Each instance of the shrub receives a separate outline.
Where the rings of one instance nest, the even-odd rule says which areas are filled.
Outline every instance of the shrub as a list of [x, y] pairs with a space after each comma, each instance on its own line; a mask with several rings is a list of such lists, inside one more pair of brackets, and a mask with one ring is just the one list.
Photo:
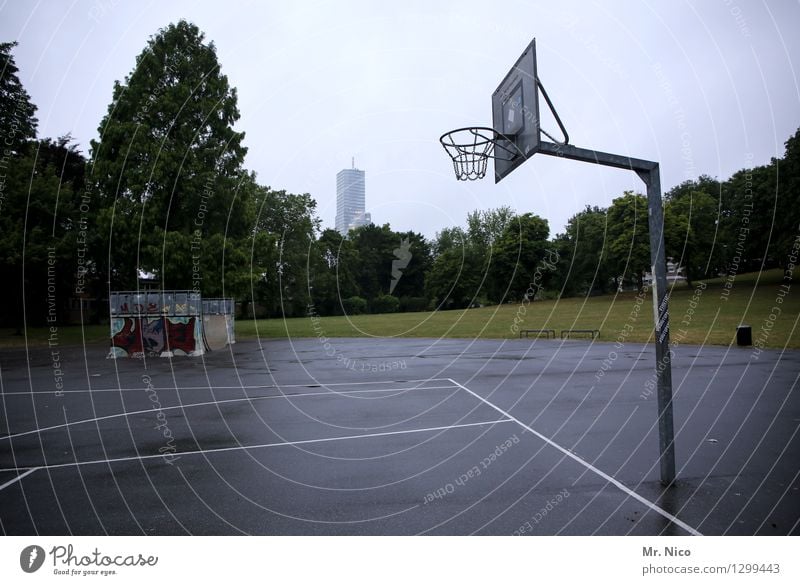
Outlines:
[[365, 313], [367, 310], [367, 302], [364, 298], [357, 296], [353, 296], [342, 300], [342, 303], [345, 314], [352, 315], [357, 315]]
[[381, 295], [372, 300], [372, 313], [389, 313], [398, 312], [401, 303], [397, 297], [390, 295]]
[[400, 297], [400, 312], [420, 312], [428, 310], [430, 303], [429, 299], [422, 297], [406, 297]]

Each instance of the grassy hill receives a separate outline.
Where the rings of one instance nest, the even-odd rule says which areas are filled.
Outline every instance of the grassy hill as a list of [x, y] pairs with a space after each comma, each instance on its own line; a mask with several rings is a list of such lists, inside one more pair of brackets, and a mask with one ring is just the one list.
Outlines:
[[[510, 338], [518, 337], [517, 329], [551, 328], [557, 330], [575, 328], [600, 329], [600, 340], [611, 341], [622, 339], [647, 342], [653, 331], [653, 309], [651, 294], [641, 295], [632, 291], [614, 295], [533, 302], [524, 307], [517, 303], [463, 310], [342, 317], [275, 319], [237, 322], [236, 333], [242, 337], [307, 337], [323, 335], [327, 337], [407, 337]], [[772, 322], [764, 346], [800, 348], [800, 337], [795, 330], [800, 308], [800, 284], [785, 283], [781, 269], [757, 273], [738, 276], [728, 294], [724, 294], [724, 279], [715, 279], [689, 288], [684, 284], [673, 287], [670, 308], [672, 341], [680, 343], [728, 345], [735, 340], [736, 327], [743, 323], [752, 325], [754, 341], [773, 310], [781, 314]], [[780, 284], [790, 284], [790, 291], [777, 302]], [[519, 327], [514, 327], [516, 317]]]
[[[574, 328], [599, 329], [602, 341], [649, 341], [653, 327], [652, 296], [629, 292], [614, 295], [534, 302], [525, 306], [515, 303], [465, 310], [330, 317], [315, 320], [305, 317], [288, 319], [240, 320], [236, 322], [237, 339], [297, 337], [400, 337], [515, 338], [519, 329], [551, 328], [557, 330]], [[737, 276], [729, 294], [725, 294], [724, 279], [713, 279], [689, 288], [685, 284], [673, 287], [670, 308], [672, 341], [678, 343], [727, 345], [735, 341], [736, 327], [743, 322], [752, 326], [754, 341], [762, 339], [766, 347], [800, 348], [800, 336], [796, 330], [800, 309], [800, 283], [784, 281], [781, 269]], [[59, 327], [59, 345], [66, 345], [102, 341], [108, 338], [108, 326]], [[25, 345], [25, 337], [14, 336], [12, 329], [0, 330], [0, 348]], [[32, 328], [27, 331], [27, 344], [32, 345], [47, 345], [47, 328]]]

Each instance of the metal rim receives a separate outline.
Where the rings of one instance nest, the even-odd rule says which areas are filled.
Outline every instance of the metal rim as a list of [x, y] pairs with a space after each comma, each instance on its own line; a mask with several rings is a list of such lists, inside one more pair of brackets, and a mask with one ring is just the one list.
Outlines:
[[[489, 127], [476, 126], [453, 129], [441, 135], [439, 141], [455, 161], [456, 157], [467, 155], [504, 160], [511, 160], [517, 156], [523, 154], [516, 145], [512, 138]], [[500, 142], [500, 139], [514, 148], [509, 148]], [[464, 134], [464, 139], [456, 136], [460, 134]], [[496, 147], [502, 154], [495, 152]], [[473, 137], [468, 140], [468, 136]]]

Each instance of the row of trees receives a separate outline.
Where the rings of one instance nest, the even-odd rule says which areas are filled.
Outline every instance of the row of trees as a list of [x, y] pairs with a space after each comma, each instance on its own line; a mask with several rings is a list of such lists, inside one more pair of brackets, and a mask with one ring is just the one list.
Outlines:
[[236, 91], [220, 71], [215, 48], [195, 26], [182, 20], [163, 29], [150, 39], [125, 82], [115, 82], [112, 101], [98, 128], [99, 139], [92, 141], [88, 160], [67, 135], [57, 140], [37, 139], [36, 109], [19, 79], [12, 52], [16, 43], [0, 43], [0, 129], [3, 153], [0, 163], [0, 278], [0, 304], [14, 309], [1, 313], [4, 324], [45, 323], [56, 312], [61, 320], [74, 298], [94, 299], [100, 308], [111, 290], [137, 289], [143, 275], [153, 275], [159, 288], [196, 289], [206, 295], [256, 299], [274, 312], [280, 304], [281, 286], [293, 284], [291, 269], [300, 262], [299, 248], [306, 249], [320, 228], [311, 196], [291, 194], [259, 184], [254, 174], [244, 169], [244, 134], [233, 130], [239, 115]]
[[[794, 240], [800, 235], [800, 210], [796, 203], [800, 194], [800, 130], [787, 140], [785, 154], [781, 159], [773, 158], [769, 164], [739, 171], [724, 182], [705, 176], [685, 182], [669, 190], [664, 197], [664, 226], [666, 254], [682, 267], [689, 284], [698, 279], [786, 266]], [[590, 292], [607, 293], [627, 281], [642, 287], [642, 277], [650, 268], [650, 254], [646, 196], [626, 192], [608, 208], [588, 207], [570, 219], [564, 233], [555, 238], [554, 244], [561, 253], [562, 260], [556, 284], [563, 295]]]
[[[322, 227], [310, 194], [293, 194], [263, 185], [245, 166], [244, 134], [233, 129], [239, 117], [236, 92], [220, 69], [215, 48], [194, 25], [180, 20], [153, 35], [124, 82], [115, 83], [112, 100], [86, 158], [67, 136], [55, 140], [37, 138], [36, 109], [19, 80], [13, 57], [14, 43], [0, 44], [0, 270], [3, 319], [7, 322], [44, 324], [55, 315], [62, 321], [65, 307], [76, 297], [94, 299], [100, 308], [111, 290], [137, 289], [142, 275], [150, 275], [158, 288], [197, 289], [205, 296], [232, 296], [266, 315], [332, 314], [454, 308], [516, 300], [526, 295], [567, 295], [608, 292], [625, 283], [640, 286], [650, 263], [645, 197], [626, 192], [607, 208], [588, 207], [570, 219], [564, 233], [551, 236], [547, 221], [530, 213], [518, 214], [506, 207], [469, 213], [464, 227], [446, 227], [429, 240], [417, 232], [394, 232], [389, 225], [360, 227], [346, 236]], [[783, 265], [800, 223], [800, 210], [793, 204], [800, 175], [800, 132], [786, 142], [786, 156], [767, 165], [741, 171], [723, 182], [704, 176], [677, 186], [665, 194], [665, 229], [667, 253], [685, 267], [689, 280], [713, 276], [735, 267], [738, 271]]]

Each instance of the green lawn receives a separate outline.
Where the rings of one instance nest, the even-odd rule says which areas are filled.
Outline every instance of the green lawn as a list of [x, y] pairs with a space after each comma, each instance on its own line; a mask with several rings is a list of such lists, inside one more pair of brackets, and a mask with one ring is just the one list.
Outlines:
[[[550, 328], [557, 330], [573, 328], [599, 329], [601, 341], [647, 341], [653, 331], [652, 302], [649, 294], [643, 297], [633, 291], [615, 295], [534, 302], [525, 307], [515, 304], [464, 310], [343, 317], [325, 317], [315, 320], [306, 317], [286, 319], [240, 320], [236, 322], [237, 339], [329, 336], [330, 337], [403, 337], [510, 338], [519, 337], [513, 325], [516, 317], [519, 321], [516, 329]], [[736, 327], [741, 323], [752, 325], [754, 342], [762, 338], [766, 347], [800, 348], [800, 336], [793, 328], [800, 312], [800, 283], [790, 283], [791, 290], [777, 302], [783, 274], [779, 269], [760, 273], [739, 275], [728, 296], [723, 296], [723, 279], [709, 280], [704, 291], [684, 286], [673, 289], [670, 303], [672, 341], [680, 343], [728, 345], [734, 341]], [[81, 344], [84, 335], [87, 342], [107, 340], [108, 326], [91, 326], [84, 327], [58, 327], [59, 345]], [[13, 335], [14, 330], [4, 329], [0, 331], [0, 347], [23, 346], [26, 338]], [[47, 345], [48, 329], [30, 328], [28, 332], [28, 345]], [[767, 337], [760, 331], [766, 322], [772, 324]], [[780, 311], [773, 324], [768, 318]]]
[[[534, 302], [525, 307], [515, 304], [463, 310], [345, 317], [323, 317], [317, 321], [301, 318], [237, 321], [236, 332], [242, 338], [259, 337], [361, 337], [365, 336], [392, 337], [514, 338], [519, 336], [513, 328], [515, 318], [521, 319], [518, 329], [531, 328], [572, 329], [600, 329], [600, 340], [611, 341], [622, 340], [647, 341], [653, 330], [653, 309], [650, 294], [640, 298], [634, 291], [615, 295]], [[695, 344], [709, 343], [727, 345], [734, 341], [737, 326], [743, 322], [752, 326], [754, 341], [758, 339], [760, 329], [776, 305], [781, 312], [764, 343], [768, 347], [785, 347], [800, 348], [800, 335], [792, 329], [800, 311], [800, 290], [790, 290], [780, 305], [776, 301], [783, 274], [779, 269], [760, 274], [747, 274], [737, 277], [729, 295], [723, 296], [723, 279], [708, 281], [706, 288], [697, 294], [697, 287], [674, 287], [671, 298], [671, 334], [673, 342]]]
[[[55, 334], [58, 346], [82, 345], [84, 342], [91, 343], [108, 340], [109, 334], [109, 325], [87, 325], [83, 327], [72, 325], [70, 326], [58, 326]], [[12, 347], [25, 347], [27, 342], [28, 347], [47, 346], [51, 333], [48, 327], [27, 327], [26, 335], [16, 335], [16, 330], [9, 328], [0, 328], [0, 349]]]

